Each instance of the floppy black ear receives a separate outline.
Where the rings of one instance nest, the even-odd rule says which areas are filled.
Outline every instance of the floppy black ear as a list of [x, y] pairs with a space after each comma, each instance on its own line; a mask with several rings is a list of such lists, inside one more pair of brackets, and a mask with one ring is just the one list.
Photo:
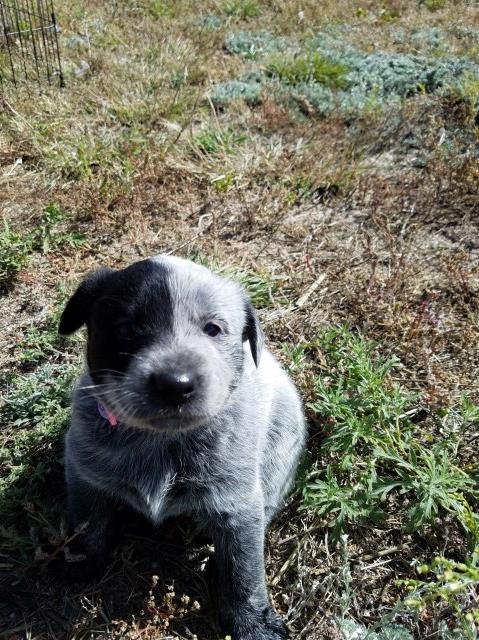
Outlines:
[[114, 270], [109, 268], [102, 268], [89, 276], [82, 282], [74, 294], [68, 301], [61, 317], [58, 330], [61, 335], [67, 335], [74, 332], [87, 322], [88, 317], [91, 306], [94, 301], [98, 296], [103, 286]]
[[264, 335], [260, 325], [257, 313], [250, 301], [246, 298], [245, 303], [246, 318], [243, 336], [243, 341], [249, 341], [253, 359], [256, 367], [258, 367], [264, 342]]

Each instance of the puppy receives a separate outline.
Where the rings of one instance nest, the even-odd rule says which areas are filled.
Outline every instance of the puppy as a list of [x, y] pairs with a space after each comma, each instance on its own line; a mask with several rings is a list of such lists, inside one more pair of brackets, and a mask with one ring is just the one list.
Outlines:
[[86, 369], [74, 394], [72, 422], [66, 437], [66, 472], [70, 526], [82, 531], [81, 555], [75, 555], [75, 569], [86, 574], [100, 564], [106, 553], [108, 527], [117, 506], [126, 503], [157, 524], [174, 515], [189, 514], [211, 533], [215, 546], [215, 568], [218, 582], [220, 621], [225, 632], [237, 640], [276, 640], [287, 637], [286, 628], [269, 603], [264, 572], [264, 533], [290, 487], [305, 439], [305, 425], [301, 401], [290, 379], [264, 345], [257, 314], [240, 286], [182, 258], [160, 256], [135, 263], [124, 270], [102, 269], [87, 278], [69, 300], [60, 320], [59, 333], [70, 334], [86, 323], [88, 330]]

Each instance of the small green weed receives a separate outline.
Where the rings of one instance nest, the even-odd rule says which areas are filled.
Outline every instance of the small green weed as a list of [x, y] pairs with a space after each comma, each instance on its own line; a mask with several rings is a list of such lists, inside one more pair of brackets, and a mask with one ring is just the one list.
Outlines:
[[216, 156], [221, 153], [232, 154], [238, 145], [242, 144], [248, 138], [244, 135], [230, 129], [223, 131], [213, 131], [205, 129], [194, 136], [193, 141], [193, 147], [203, 155], [210, 156]]
[[419, 611], [432, 604], [445, 604], [454, 614], [455, 620], [467, 640], [477, 640], [477, 625], [479, 625], [479, 606], [475, 597], [479, 586], [479, 546], [476, 547], [471, 557], [464, 562], [458, 562], [442, 557], [437, 557], [428, 565], [422, 565], [417, 569], [420, 575], [427, 574], [431, 576], [429, 580], [419, 579], [410, 579], [399, 582], [410, 592], [403, 602], [408, 609]]
[[147, 4], [146, 9], [149, 15], [156, 19], [165, 17], [172, 18], [175, 14], [175, 8], [173, 0], [150, 0]]
[[446, 4], [446, 0], [424, 0], [423, 4], [428, 10], [433, 12], [441, 9], [445, 7]]
[[44, 209], [40, 221], [35, 234], [35, 243], [38, 249], [44, 254], [61, 246], [68, 245], [74, 248], [79, 247], [85, 240], [85, 235], [76, 232], [68, 233], [61, 230], [61, 225], [67, 222], [71, 219], [71, 215], [61, 210], [56, 204], [51, 204]]
[[5, 220], [3, 229], [0, 232], [0, 290], [9, 286], [20, 271], [27, 263], [33, 250], [33, 238], [31, 233], [22, 233], [18, 231], [14, 231]]
[[233, 172], [229, 172], [229, 173], [218, 176], [213, 179], [212, 182], [217, 192], [221, 193], [225, 193], [230, 190], [231, 187], [235, 184], [236, 176]]
[[40, 427], [47, 430], [54, 429], [62, 422], [62, 409], [67, 408], [69, 404], [69, 395], [71, 388], [71, 384], [78, 371], [76, 367], [61, 365], [54, 365], [47, 363], [30, 374], [17, 376], [11, 382], [2, 412], [2, 416], [7, 423], [19, 429], [26, 428]]
[[36, 326], [29, 327], [20, 340], [19, 347], [21, 351], [20, 360], [24, 363], [32, 364], [57, 354], [61, 355], [62, 352], [58, 350], [59, 336], [56, 328], [49, 324], [47, 326], [40, 328]]
[[62, 246], [68, 245], [75, 248], [81, 245], [85, 239], [83, 234], [75, 232], [68, 233], [62, 230], [61, 225], [69, 221], [71, 216], [52, 203], [45, 208], [35, 229], [31, 231], [23, 232], [13, 229], [4, 221], [4, 227], [0, 234], [0, 289], [9, 287], [18, 273], [28, 262], [30, 256], [35, 252], [47, 253]]
[[205, 14], [207, 15], [200, 16], [196, 22], [197, 27], [206, 31], [213, 31], [217, 30], [221, 27], [222, 23], [222, 19], [218, 16], [214, 14]]
[[[314, 399], [308, 404], [316, 420], [322, 425], [325, 435], [321, 448], [324, 467], [316, 463], [302, 483], [304, 504], [328, 520], [336, 537], [344, 531], [349, 523], [364, 519], [377, 523], [392, 511], [398, 513], [408, 529], [415, 530], [431, 522], [440, 511], [446, 511], [454, 515], [466, 531], [471, 532], [467, 498], [477, 494], [474, 478], [461, 468], [459, 429], [450, 428], [451, 413], [444, 413], [431, 416], [431, 423], [443, 428], [444, 437], [436, 442], [428, 430], [419, 429], [412, 418], [419, 412], [418, 396], [407, 392], [392, 381], [391, 373], [400, 365], [394, 357], [384, 358], [378, 353], [377, 345], [342, 327], [325, 331], [313, 342], [304, 346], [304, 358], [296, 348], [295, 360], [304, 366], [306, 352], [314, 352], [320, 363], [313, 373]], [[454, 412], [454, 420], [461, 422], [463, 432], [469, 422], [477, 418], [477, 408], [468, 401], [463, 403], [464, 413]], [[409, 506], [408, 511], [404, 510], [405, 497]]]
[[470, 118], [474, 119], [476, 115], [479, 104], [479, 75], [472, 73], [465, 73], [461, 78], [452, 84], [449, 85], [449, 92], [453, 100], [461, 102], [467, 106]]
[[381, 10], [379, 15], [381, 20], [384, 22], [394, 22], [400, 18], [400, 14], [398, 10], [391, 7], [392, 8], [384, 8]]
[[238, 17], [241, 19], [245, 19], [258, 17], [262, 14], [258, 3], [254, 0], [233, 0], [226, 3], [224, 9], [225, 16]]
[[35, 325], [28, 328], [20, 339], [18, 346], [20, 354], [19, 359], [22, 364], [31, 366], [47, 359], [51, 362], [64, 361], [71, 353], [75, 352], [77, 346], [83, 343], [83, 337], [80, 332], [69, 338], [68, 344], [59, 336], [58, 331], [59, 319], [64, 307], [67, 296], [68, 297], [67, 293], [62, 291], [57, 303], [54, 311], [48, 319], [39, 326]]
[[293, 180], [289, 179], [285, 181], [285, 185], [288, 189], [285, 199], [286, 203], [291, 206], [296, 205], [302, 202], [310, 202], [313, 196], [313, 181], [310, 177], [302, 175], [304, 176], [299, 176]]
[[246, 289], [254, 306], [259, 309], [272, 307], [276, 304], [286, 304], [287, 300], [280, 292], [280, 285], [285, 279], [280, 276], [267, 276], [242, 269], [231, 269], [231, 271], [225, 270], [224, 275], [234, 278]]
[[290, 85], [297, 85], [301, 83], [317, 82], [325, 85], [329, 87], [345, 87], [347, 84], [346, 76], [348, 69], [345, 65], [332, 61], [318, 52], [310, 53], [312, 54], [293, 57], [289, 56], [274, 56], [266, 66], [268, 74]]
[[307, 365], [307, 359], [308, 357], [304, 345], [300, 344], [299, 345], [295, 345], [283, 344], [283, 351], [287, 360], [287, 364], [288, 370], [292, 373], [298, 373], [305, 369]]

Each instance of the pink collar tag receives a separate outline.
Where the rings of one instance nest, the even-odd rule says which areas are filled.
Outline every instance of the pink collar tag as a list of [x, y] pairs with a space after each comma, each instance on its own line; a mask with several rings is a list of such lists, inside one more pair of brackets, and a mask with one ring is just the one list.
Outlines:
[[101, 416], [106, 420], [109, 422], [110, 426], [114, 427], [118, 425], [118, 423], [117, 419], [109, 410], [106, 406], [99, 402], [98, 403], [98, 411]]

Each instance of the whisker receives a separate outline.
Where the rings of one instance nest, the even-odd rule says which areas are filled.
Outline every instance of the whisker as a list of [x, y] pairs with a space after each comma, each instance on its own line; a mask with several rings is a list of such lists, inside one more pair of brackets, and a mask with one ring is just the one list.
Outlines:
[[145, 357], [140, 355], [127, 352], [119, 352], [119, 355], [124, 355], [135, 358], [141, 361], [145, 361]]
[[110, 383], [101, 383], [83, 386], [84, 387], [78, 387], [79, 390], [98, 389], [96, 388], [104, 387], [108, 387], [112, 385], [112, 383], [108, 382]]
[[125, 372], [114, 369], [111, 369], [105, 368], [103, 369], [95, 369], [95, 373], [113, 373], [120, 377], [124, 377], [128, 374]]

